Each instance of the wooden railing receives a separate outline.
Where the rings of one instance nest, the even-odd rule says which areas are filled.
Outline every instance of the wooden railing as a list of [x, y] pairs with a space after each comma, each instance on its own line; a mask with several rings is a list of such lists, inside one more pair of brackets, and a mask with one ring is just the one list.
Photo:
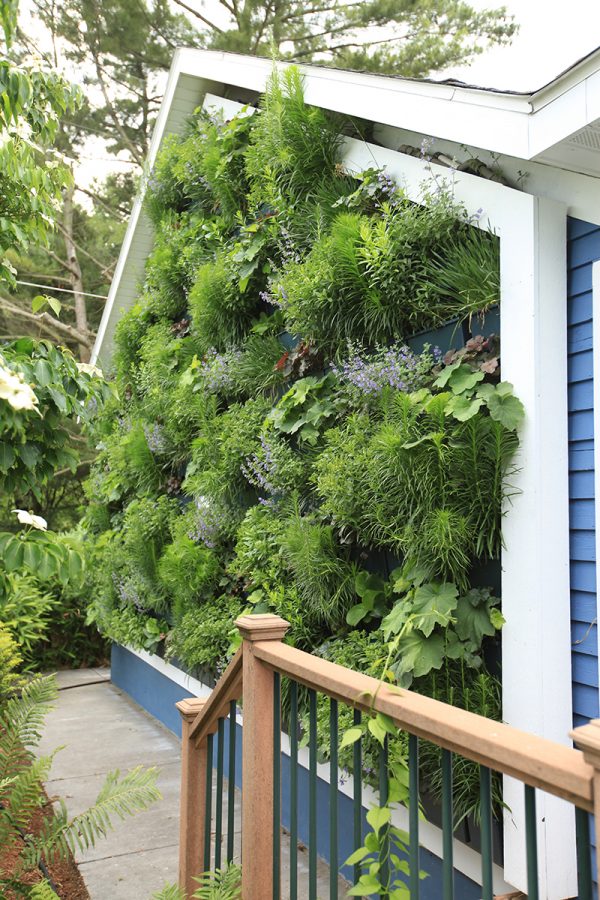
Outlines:
[[[243, 643], [208, 699], [183, 700], [177, 705], [183, 718], [179, 882], [191, 897], [195, 888], [194, 876], [234, 859], [235, 816], [236, 702], [243, 698], [242, 783], [241, 843], [243, 848], [242, 900], [267, 900], [281, 896], [280, 800], [281, 790], [280, 756], [281, 678], [290, 679], [293, 722], [297, 720], [298, 684], [309, 690], [309, 815], [311, 832], [307, 897], [316, 899], [316, 747], [316, 694], [331, 697], [332, 723], [337, 723], [337, 703], [354, 708], [356, 722], [362, 713], [383, 713], [411, 737], [411, 751], [422, 738], [442, 748], [443, 796], [443, 899], [453, 900], [452, 754], [457, 754], [480, 765], [482, 790], [481, 857], [482, 900], [493, 900], [490, 771], [512, 776], [525, 786], [528, 893], [530, 900], [541, 897], [538, 886], [535, 803], [536, 787], [567, 801], [576, 807], [578, 888], [579, 900], [593, 900], [589, 815], [595, 811], [596, 846], [600, 854], [600, 719], [571, 733], [579, 751], [406, 690], [397, 691], [371, 678], [283, 644], [288, 622], [275, 615], [252, 615], [236, 620]], [[419, 819], [418, 759], [411, 761], [410, 833], [411, 899], [418, 900]], [[290, 898], [299, 896], [294, 869], [297, 858], [297, 773], [298, 747], [296, 727], [290, 728], [291, 769]], [[358, 768], [354, 782], [354, 834], [356, 846], [362, 844], [360, 756], [360, 741], [353, 757]], [[331, 862], [330, 899], [337, 899], [337, 799], [330, 810]], [[225, 722], [228, 716], [227, 852], [222, 854]], [[331, 755], [331, 799], [337, 791], [337, 728]], [[215, 847], [211, 853], [213, 771], [215, 754], [217, 784], [214, 815]]]

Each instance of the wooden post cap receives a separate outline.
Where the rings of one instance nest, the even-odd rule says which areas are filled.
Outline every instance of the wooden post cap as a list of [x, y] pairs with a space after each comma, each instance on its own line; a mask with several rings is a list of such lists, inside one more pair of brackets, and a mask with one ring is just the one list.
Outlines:
[[583, 751], [585, 760], [596, 768], [600, 768], [600, 719], [593, 719], [587, 724], [577, 728], [569, 733], [578, 748]]
[[181, 715], [182, 719], [190, 721], [194, 721], [196, 717], [202, 710], [208, 698], [187, 698], [175, 703], [176, 707]]
[[252, 642], [259, 641], [282, 640], [290, 626], [289, 622], [279, 616], [272, 614], [257, 614], [253, 615], [244, 615], [239, 617], [235, 623], [244, 640]]

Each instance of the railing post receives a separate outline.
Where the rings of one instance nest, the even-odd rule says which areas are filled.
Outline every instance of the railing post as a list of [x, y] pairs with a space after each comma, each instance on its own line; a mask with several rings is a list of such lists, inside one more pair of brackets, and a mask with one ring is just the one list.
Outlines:
[[583, 752], [584, 760], [593, 767], [594, 772], [593, 779], [593, 796], [596, 858], [599, 874], [600, 872], [600, 719], [594, 719], [587, 724], [573, 730], [570, 735], [579, 749]]
[[242, 764], [242, 900], [270, 900], [273, 896], [273, 805], [274, 719], [273, 714], [274, 692], [274, 672], [254, 656], [253, 643], [261, 641], [281, 641], [289, 627], [289, 623], [277, 615], [245, 615], [235, 621], [243, 639], [243, 739]]
[[196, 748], [194, 739], [189, 736], [192, 725], [196, 717], [206, 703], [205, 699], [192, 698], [182, 700], [176, 704], [182, 718], [181, 786], [180, 795], [179, 866], [179, 886], [191, 897], [197, 887], [197, 883], [192, 879], [202, 873], [204, 867], [203, 860], [205, 821], [207, 746], [206, 740]]

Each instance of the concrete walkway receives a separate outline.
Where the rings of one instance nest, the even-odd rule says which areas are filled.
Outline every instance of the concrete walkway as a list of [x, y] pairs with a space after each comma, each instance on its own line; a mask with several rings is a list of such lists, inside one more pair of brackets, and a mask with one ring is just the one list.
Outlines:
[[[62, 796], [71, 814], [76, 814], [92, 804], [108, 771], [119, 769], [124, 772], [138, 765], [159, 767], [158, 783], [163, 798], [149, 810], [123, 822], [117, 822], [115, 829], [93, 849], [81, 855], [78, 862], [92, 900], [147, 900], [166, 883], [177, 880], [180, 759], [180, 742], [174, 735], [141, 709], [111, 683], [108, 670], [95, 669], [58, 673], [59, 701], [48, 717], [40, 752], [48, 753], [60, 746], [65, 747], [56, 755], [47, 789], [50, 796]], [[301, 849], [298, 855], [299, 898], [307, 897], [307, 852]], [[320, 862], [319, 869], [318, 897], [324, 900], [329, 896], [328, 867]], [[287, 836], [282, 837], [282, 881], [287, 884], [289, 845]], [[340, 879], [339, 897], [345, 896], [345, 883]], [[282, 891], [282, 900], [286, 900], [287, 893]]]

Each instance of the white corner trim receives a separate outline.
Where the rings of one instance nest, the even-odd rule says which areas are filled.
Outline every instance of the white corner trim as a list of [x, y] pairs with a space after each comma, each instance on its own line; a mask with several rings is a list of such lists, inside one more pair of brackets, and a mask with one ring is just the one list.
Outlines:
[[[594, 464], [594, 498], [595, 526], [596, 614], [597, 631], [600, 631], [598, 624], [600, 620], [600, 261], [595, 261], [592, 266], [592, 328], [593, 390], [593, 422], [594, 448], [593, 452]], [[598, 656], [599, 680], [600, 685], [600, 652]]]
[[[526, 417], [520, 436], [519, 471], [511, 482], [519, 492], [508, 505], [503, 531], [506, 547], [503, 553], [502, 598], [506, 625], [503, 631], [503, 718], [512, 725], [568, 746], [572, 723], [569, 549], [566, 259], [566, 206], [547, 199], [527, 196], [527, 204], [507, 221], [501, 240], [502, 376], [514, 385], [516, 396], [524, 402]], [[545, 900], [557, 900], [577, 894], [573, 807], [538, 790], [537, 801], [540, 895]], [[505, 816], [505, 877], [520, 890], [527, 892], [523, 789], [521, 784], [505, 777], [504, 798], [509, 808]]]

